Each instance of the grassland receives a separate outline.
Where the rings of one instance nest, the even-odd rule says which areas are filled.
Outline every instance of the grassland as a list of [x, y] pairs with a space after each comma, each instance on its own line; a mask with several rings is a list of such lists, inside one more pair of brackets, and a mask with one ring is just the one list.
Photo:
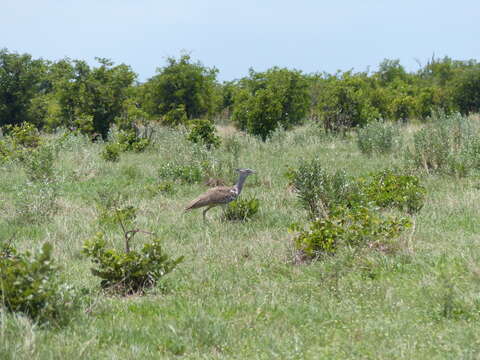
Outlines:
[[[100, 156], [103, 145], [79, 137], [67, 136], [55, 164], [55, 196], [45, 188], [31, 185], [19, 164], [3, 164], [0, 174], [0, 238], [13, 238], [17, 248], [36, 250], [46, 241], [53, 243], [56, 260], [62, 265], [62, 276], [85, 294], [82, 307], [63, 328], [41, 327], [25, 317], [0, 312], [0, 359], [151, 359], [167, 358], [200, 359], [475, 359], [480, 357], [480, 318], [479, 181], [476, 175], [460, 179], [449, 176], [425, 176], [422, 180], [428, 191], [425, 206], [414, 218], [415, 226], [398, 239], [398, 251], [389, 254], [373, 249], [343, 249], [336, 255], [310, 264], [296, 265], [292, 263], [292, 234], [287, 231], [291, 223], [307, 223], [306, 214], [288, 187], [284, 173], [303, 159], [320, 157], [328, 169], [342, 168], [354, 176], [403, 163], [402, 151], [368, 158], [359, 152], [352, 137], [336, 138], [326, 136], [312, 124], [287, 132], [279, 131], [266, 143], [226, 128], [220, 129], [224, 144], [217, 150], [207, 151], [186, 141], [184, 133], [160, 128], [156, 133], [154, 145], [143, 153], [124, 153], [118, 163], [105, 162]], [[155, 288], [143, 296], [106, 296], [99, 291], [98, 280], [90, 272], [91, 262], [80, 253], [84, 241], [99, 231], [97, 201], [99, 193], [122, 194], [125, 202], [139, 208], [138, 227], [155, 233], [163, 239], [166, 251], [172, 256], [185, 255], [185, 260]], [[200, 211], [185, 214], [182, 210], [185, 204], [207, 188], [202, 184], [174, 183], [174, 193], [156, 193], [149, 190], [160, 181], [157, 171], [168, 162], [191, 164], [208, 163], [215, 175], [233, 182], [235, 166], [254, 168], [258, 173], [248, 179], [242, 196], [256, 196], [260, 201], [260, 211], [253, 220], [245, 223], [222, 221], [220, 209], [210, 210], [208, 223], [202, 223]], [[110, 245], [121, 248], [122, 240], [117, 228], [105, 229]], [[150, 239], [137, 235], [135, 247]], [[409, 126], [402, 130], [408, 140], [413, 128]]]

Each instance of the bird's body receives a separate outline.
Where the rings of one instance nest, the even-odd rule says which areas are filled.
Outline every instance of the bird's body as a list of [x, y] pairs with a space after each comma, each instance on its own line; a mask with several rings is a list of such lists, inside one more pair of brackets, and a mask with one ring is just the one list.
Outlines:
[[187, 211], [198, 208], [202, 207], [206, 207], [203, 213], [203, 217], [205, 221], [206, 216], [206, 212], [213, 207], [217, 206], [222, 205], [224, 206], [230, 202], [235, 200], [240, 194], [243, 188], [243, 185], [247, 176], [251, 174], [255, 173], [255, 171], [248, 169], [236, 169], [240, 173], [239, 178], [237, 182], [234, 186], [230, 187], [226, 186], [219, 186], [212, 188], [208, 190], [204, 193], [191, 202], [186, 206], [185, 211]]

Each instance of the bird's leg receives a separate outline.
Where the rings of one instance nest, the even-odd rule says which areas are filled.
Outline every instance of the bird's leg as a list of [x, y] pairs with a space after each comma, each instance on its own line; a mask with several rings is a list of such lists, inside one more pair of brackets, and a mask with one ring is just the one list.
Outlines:
[[207, 211], [213, 207], [214, 206], [207, 206], [203, 212], [203, 221], [206, 222], [206, 215]]
[[227, 209], [227, 205], [229, 204], [223, 204], [221, 205], [224, 215], [226, 211]]

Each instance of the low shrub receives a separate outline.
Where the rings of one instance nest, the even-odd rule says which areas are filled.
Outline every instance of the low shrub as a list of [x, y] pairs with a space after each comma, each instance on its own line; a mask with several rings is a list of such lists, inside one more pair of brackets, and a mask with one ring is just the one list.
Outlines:
[[256, 198], [245, 199], [239, 198], [238, 199], [228, 204], [225, 211], [224, 216], [225, 220], [238, 221], [245, 221], [249, 220], [258, 212], [259, 206], [259, 200]]
[[187, 137], [188, 140], [194, 143], [200, 143], [205, 145], [207, 149], [219, 147], [221, 142], [220, 137], [215, 134], [216, 130], [214, 123], [206, 119], [199, 119], [191, 122], [190, 131]]
[[29, 252], [19, 253], [11, 244], [3, 244], [0, 248], [0, 304], [10, 311], [23, 313], [36, 321], [43, 323], [61, 324], [67, 321], [76, 304], [75, 294], [70, 286], [60, 281], [58, 275], [59, 269], [52, 259], [52, 247], [49, 243], [45, 243], [40, 251], [34, 255]]
[[478, 124], [470, 118], [457, 114], [447, 115], [443, 113], [437, 113], [425, 126], [414, 134], [413, 143], [413, 147], [408, 150], [406, 154], [406, 161], [411, 164], [416, 168], [422, 169], [429, 173], [443, 173], [463, 177], [468, 175], [472, 169], [480, 168], [480, 143], [479, 139], [480, 131]]
[[418, 212], [423, 206], [425, 199], [426, 191], [425, 187], [421, 185], [418, 177], [413, 175], [407, 175], [397, 174], [390, 170], [385, 170], [380, 172], [372, 174], [366, 178], [358, 178], [359, 189], [365, 202], [371, 202], [378, 206], [383, 208], [392, 207], [398, 208], [399, 210], [406, 211], [410, 213]]
[[186, 110], [185, 105], [181, 104], [176, 107], [177, 108], [172, 109], [165, 114], [162, 119], [162, 124], [173, 127], [186, 124], [188, 120], [188, 118]]
[[3, 164], [11, 160], [12, 156], [12, 150], [9, 146], [7, 142], [4, 140], [0, 140], [0, 164]]
[[134, 129], [121, 131], [117, 135], [117, 141], [120, 147], [121, 151], [127, 152], [129, 151], [138, 152], [142, 152], [150, 145], [151, 141], [149, 138], [144, 137], [140, 137]]
[[[163, 252], [161, 245], [160, 240], [156, 239], [148, 244], [144, 244], [143, 248], [139, 251], [131, 250], [127, 247], [125, 251], [121, 251], [114, 249], [107, 249], [105, 239], [101, 233], [84, 244], [82, 252], [89, 257], [96, 266], [91, 269], [92, 274], [102, 279], [100, 284], [102, 288], [110, 290], [120, 294], [141, 293], [147, 288], [151, 288], [165, 275], [172, 271], [183, 260], [183, 256], [171, 261], [168, 255]], [[128, 236], [133, 237], [135, 232], [131, 232]]]
[[92, 239], [85, 242], [81, 253], [89, 257], [96, 266], [91, 269], [93, 275], [101, 278], [101, 287], [123, 295], [131, 293], [141, 293], [147, 288], [153, 287], [161, 277], [173, 270], [183, 259], [182, 256], [173, 261], [163, 252], [159, 238], [144, 245], [141, 251], [131, 250], [131, 241], [138, 232], [153, 235], [149, 232], [134, 228], [138, 209], [130, 205], [121, 205], [121, 200], [104, 194], [99, 194], [99, 225], [118, 225], [123, 235], [125, 250], [107, 249], [103, 233], [99, 233]]
[[105, 161], [115, 162], [119, 161], [120, 157], [121, 149], [121, 145], [117, 143], [108, 143], [110, 144], [106, 144], [103, 150], [100, 155]]
[[143, 152], [151, 143], [151, 139], [146, 137], [142, 137], [138, 135], [134, 128], [127, 130], [121, 130], [116, 133], [115, 137], [115, 141], [110, 143], [106, 144], [102, 152], [101, 151], [101, 156], [104, 160], [114, 162], [118, 161], [122, 152]]
[[36, 127], [32, 123], [25, 122], [19, 125], [7, 125], [3, 127], [4, 133], [11, 141], [15, 149], [22, 148], [35, 148], [41, 144], [41, 140], [39, 132]]
[[296, 170], [290, 169], [286, 175], [304, 208], [308, 211], [311, 218], [322, 217], [328, 216], [330, 209], [335, 206], [341, 204], [346, 204], [354, 200], [356, 190], [356, 184], [348, 177], [344, 171], [338, 170], [333, 173], [329, 173], [323, 168], [319, 159], [314, 159], [310, 161], [302, 161]]
[[395, 125], [381, 121], [373, 121], [362, 127], [357, 130], [357, 144], [361, 152], [367, 155], [371, 155], [375, 153], [389, 153], [393, 151], [396, 145], [398, 145], [400, 141], [400, 133], [398, 129]]
[[22, 152], [18, 152], [18, 158], [23, 166], [30, 181], [50, 182], [54, 180], [54, 163], [57, 154], [53, 144], [46, 143], [34, 148], [25, 148]]
[[[351, 208], [343, 207], [337, 207], [331, 211], [328, 217], [318, 218], [311, 223], [309, 230], [301, 230], [299, 234], [294, 239], [294, 243], [296, 250], [300, 251], [304, 256], [311, 259], [326, 254], [334, 254], [340, 246], [345, 246], [358, 247], [367, 245], [375, 241], [389, 240], [396, 237], [406, 228], [411, 226], [410, 222], [407, 218], [403, 218], [386, 217], [368, 207], [359, 205]], [[299, 228], [293, 227], [294, 231]]]
[[169, 180], [182, 182], [191, 184], [201, 182], [203, 178], [203, 170], [201, 166], [193, 163], [187, 165], [183, 165], [172, 163], [164, 163], [158, 170], [158, 174], [160, 178]]

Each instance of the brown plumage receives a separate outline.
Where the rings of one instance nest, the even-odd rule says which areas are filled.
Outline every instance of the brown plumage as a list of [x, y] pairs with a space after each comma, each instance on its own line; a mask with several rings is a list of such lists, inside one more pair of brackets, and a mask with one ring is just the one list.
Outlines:
[[222, 205], [224, 206], [230, 202], [236, 199], [240, 194], [242, 190], [244, 182], [247, 176], [251, 174], [255, 173], [255, 171], [248, 169], [236, 169], [240, 173], [239, 178], [237, 182], [234, 186], [230, 187], [226, 186], [219, 186], [212, 188], [208, 190], [204, 193], [191, 202], [185, 207], [185, 211], [187, 211], [198, 208], [202, 207], [206, 207], [203, 213], [203, 219], [206, 220], [206, 212], [210, 209], [216, 206]]

